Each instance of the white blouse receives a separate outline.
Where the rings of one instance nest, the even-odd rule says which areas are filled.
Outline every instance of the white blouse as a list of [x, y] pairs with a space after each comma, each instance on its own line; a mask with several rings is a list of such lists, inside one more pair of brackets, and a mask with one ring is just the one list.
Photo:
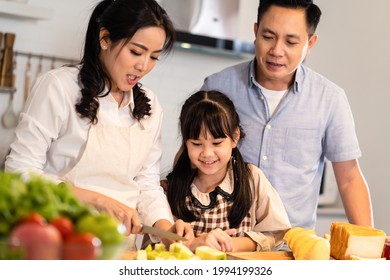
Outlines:
[[[50, 178], [58, 182], [62, 181], [62, 177], [72, 169], [83, 154], [90, 126], [88, 119], [80, 118], [75, 109], [75, 105], [81, 97], [81, 93], [78, 78], [79, 69], [75, 67], [63, 67], [49, 71], [40, 77], [34, 85], [25, 107], [21, 114], [19, 123], [15, 131], [15, 139], [11, 146], [11, 152], [6, 161], [5, 166], [6, 170], [19, 172], [27, 176], [31, 171]], [[153, 133], [153, 147], [148, 153], [147, 160], [143, 163], [142, 174], [134, 174], [142, 192], [142, 201], [139, 201], [139, 208], [144, 210], [139, 214], [147, 219], [148, 223], [153, 223], [160, 219], [172, 220], [168, 204], [159, 183], [160, 179], [160, 164], [162, 152], [161, 147], [161, 129], [163, 113], [162, 108], [154, 94], [150, 90], [143, 88], [149, 98], [152, 110], [147, 124]], [[137, 122], [132, 116], [130, 112], [134, 107], [132, 91], [125, 94], [124, 100], [119, 108], [117, 103], [111, 94], [99, 99], [98, 123], [124, 127], [128, 127]], [[141, 121], [140, 126], [145, 124]]]

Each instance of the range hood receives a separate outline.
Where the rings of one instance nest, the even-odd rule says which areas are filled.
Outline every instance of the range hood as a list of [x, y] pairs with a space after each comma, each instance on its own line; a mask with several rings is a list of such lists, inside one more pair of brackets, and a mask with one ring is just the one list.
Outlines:
[[217, 49], [223, 51], [229, 51], [241, 53], [254, 53], [254, 49], [253, 42], [246, 42], [238, 39], [239, 15], [239, 2], [243, 0], [160, 0], [159, 2], [166, 10], [173, 22], [177, 31], [177, 40], [181, 45], [190, 47], [194, 45]]

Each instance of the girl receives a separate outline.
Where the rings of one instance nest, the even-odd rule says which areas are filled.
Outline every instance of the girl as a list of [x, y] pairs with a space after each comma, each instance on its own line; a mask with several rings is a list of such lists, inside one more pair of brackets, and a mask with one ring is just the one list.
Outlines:
[[65, 66], [51, 71], [41, 76], [34, 86], [16, 131], [16, 138], [11, 147], [11, 152], [6, 161], [6, 169], [26, 174], [33, 172], [49, 177], [58, 182], [67, 181], [74, 185], [74, 190], [79, 199], [115, 216], [127, 227], [127, 234], [140, 232], [142, 220], [146, 224], [173, 231], [181, 235], [192, 234], [191, 227], [179, 221], [172, 227], [173, 220], [166, 197], [159, 183], [160, 176], [162, 108], [153, 92], [140, 84], [140, 80], [152, 70], [162, 54], [171, 50], [175, 37], [175, 32], [171, 21], [165, 11], [153, 0], [102, 0], [95, 8], [90, 18], [85, 39], [83, 58], [79, 64], [74, 66]]
[[245, 163], [237, 147], [239, 139], [244, 137], [234, 105], [228, 97], [217, 91], [198, 91], [186, 100], [182, 108], [180, 116], [180, 123], [182, 139], [182, 149], [178, 155], [173, 169], [168, 177], [169, 185], [167, 196], [174, 216], [192, 224], [195, 236], [185, 244], [193, 250], [200, 245], [207, 245], [223, 251], [269, 251], [282, 244], [284, 233], [291, 227], [283, 205], [278, 194], [273, 188], [260, 169], [251, 164]]

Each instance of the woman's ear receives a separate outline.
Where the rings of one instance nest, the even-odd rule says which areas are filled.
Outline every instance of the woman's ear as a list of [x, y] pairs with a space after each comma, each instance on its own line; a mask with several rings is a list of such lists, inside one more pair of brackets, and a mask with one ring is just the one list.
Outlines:
[[100, 30], [99, 37], [100, 47], [104, 50], [108, 48], [111, 42], [110, 37], [110, 35], [107, 29], [103, 27]]

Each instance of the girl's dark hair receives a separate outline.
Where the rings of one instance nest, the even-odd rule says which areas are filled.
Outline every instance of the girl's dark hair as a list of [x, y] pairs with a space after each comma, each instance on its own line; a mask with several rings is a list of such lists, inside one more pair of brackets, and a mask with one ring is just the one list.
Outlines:
[[[153, 0], [102, 0], [95, 8], [90, 18], [86, 34], [84, 46], [84, 53], [81, 62], [81, 67], [79, 75], [82, 97], [78, 104], [76, 104], [76, 111], [83, 117], [89, 119], [91, 123], [97, 123], [97, 112], [99, 105], [97, 98], [107, 96], [111, 89], [111, 83], [107, 73], [104, 70], [99, 60], [100, 44], [99, 38], [101, 27], [108, 30], [111, 42], [114, 44], [125, 38], [125, 45], [140, 28], [151, 27], [160, 27], [165, 30], [166, 36], [163, 52], [168, 52], [172, 49], [175, 39], [175, 29], [165, 10]], [[150, 99], [146, 96], [141, 84], [138, 84], [133, 87], [133, 92], [135, 107], [132, 113], [134, 117], [138, 120], [142, 119], [145, 115], [150, 115], [151, 107], [149, 103]], [[108, 91], [104, 93], [105, 85], [105, 81], [109, 81]]]
[[279, 6], [281, 7], [297, 9], [298, 8], [305, 9], [308, 29], [308, 34], [310, 35], [314, 34], [319, 23], [321, 15], [322, 14], [320, 9], [317, 5], [313, 3], [313, 0], [260, 0], [258, 9], [257, 22], [259, 24], [262, 18], [269, 8], [273, 5]]
[[[240, 126], [239, 117], [235, 109], [233, 102], [223, 93], [216, 91], [198, 91], [188, 98], [183, 105], [180, 116], [180, 124], [182, 139], [182, 151], [174, 166], [172, 172], [168, 175], [169, 187], [167, 193], [168, 200], [173, 214], [178, 218], [182, 219], [187, 222], [195, 221], [200, 218], [186, 207], [186, 197], [191, 195], [191, 184], [196, 174], [197, 170], [192, 167], [185, 142], [190, 139], [199, 139], [199, 135], [206, 134], [208, 130], [214, 138], [228, 138], [235, 139], [235, 134], [238, 127], [242, 139], [245, 135]], [[247, 165], [244, 161], [237, 147], [232, 150], [232, 161], [234, 176], [233, 204], [228, 216], [230, 228], [238, 227], [243, 219], [247, 214], [252, 204], [252, 197], [251, 193], [250, 182], [252, 175]]]

